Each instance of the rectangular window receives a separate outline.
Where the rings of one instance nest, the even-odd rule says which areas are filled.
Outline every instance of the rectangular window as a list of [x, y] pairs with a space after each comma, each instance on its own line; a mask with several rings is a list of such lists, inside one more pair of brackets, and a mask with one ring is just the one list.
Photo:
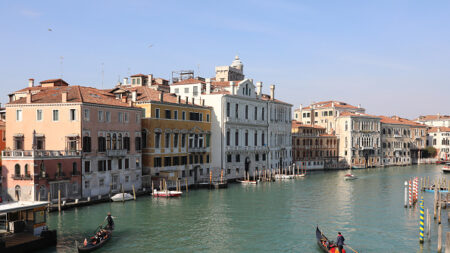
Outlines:
[[186, 147], [186, 134], [182, 134], [181, 143], [181, 147], [184, 148]]
[[104, 120], [103, 116], [103, 114], [104, 116], [103, 111], [98, 111], [98, 120], [99, 122], [103, 122]]
[[107, 169], [109, 172], [112, 168], [112, 160], [108, 160], [107, 162], [108, 166]]
[[182, 120], [186, 120], [186, 112], [184, 111], [182, 111]]
[[160, 118], [160, 110], [161, 109], [157, 108], [155, 110], [155, 118]]
[[85, 189], [87, 189], [91, 186], [90, 185], [89, 181], [85, 181]]
[[238, 130], [236, 130], [235, 135], [235, 146], [238, 146], [239, 144], [239, 134]]
[[125, 169], [129, 169], [129, 160], [127, 157], [125, 160]]
[[118, 122], [121, 123], [123, 122], [123, 112], [118, 112]]
[[248, 113], [249, 109], [247, 104], [245, 107], [245, 119], [248, 119]]
[[171, 157], [164, 157], [164, 167], [171, 166]]
[[189, 120], [194, 121], [200, 121], [200, 114], [196, 112], [190, 112], [189, 115]]
[[84, 164], [84, 168], [86, 173], [90, 173], [91, 172], [90, 167], [90, 161], [85, 161]]
[[227, 102], [226, 113], [227, 117], [230, 117], [230, 104], [231, 103]]
[[254, 135], [254, 146], [257, 146], [257, 139], [258, 135], [257, 137], [257, 132], [255, 132]]
[[165, 118], [167, 119], [171, 119], [171, 110], [165, 110]]
[[111, 113], [108, 111], [106, 111], [105, 114], [106, 122], [111, 122]]
[[239, 104], [236, 104], [235, 109], [235, 118], [238, 118], [239, 116]]
[[230, 146], [230, 133], [229, 129], [226, 133], [226, 142], [227, 146]]
[[199, 121], [203, 121], [203, 115], [201, 112], [199, 115]]
[[84, 109], [84, 119], [85, 121], [89, 121], [90, 119], [90, 113], [89, 109]]
[[264, 114], [265, 116], [264, 112], [264, 108], [262, 108], [261, 120], [262, 118], [263, 122], [265, 119], [265, 117]]
[[199, 87], [195, 86], [193, 88], [193, 96], [197, 96], [198, 94], [198, 88]]
[[76, 109], [70, 109], [70, 116], [69, 114], [70, 121], [75, 121], [76, 119]]
[[118, 169], [121, 170], [123, 166], [122, 161], [122, 159], [118, 159]]
[[229, 153], [229, 155], [227, 155], [227, 162], [230, 163], [232, 162], [232, 157]]
[[173, 143], [173, 147], [176, 148], [178, 147], [178, 138], [179, 134], [178, 133], [174, 133]]
[[206, 121], [209, 122], [210, 122], [210, 114], [206, 114]]
[[129, 121], [129, 114], [130, 113], [126, 112], [124, 114], [124, 120], [127, 124]]
[[176, 109], [174, 112], [174, 117], [172, 117], [176, 120], [178, 120], [178, 112]]
[[189, 88], [185, 88], [184, 91], [184, 93], [189, 93]]
[[155, 157], [154, 160], [154, 167], [162, 167], [162, 161], [161, 157]]
[[240, 162], [240, 156], [238, 153], [236, 156], [236, 162]]
[[53, 110], [53, 121], [59, 121], [59, 110]]
[[16, 121], [22, 121], [22, 110], [16, 110]]
[[175, 88], [174, 91], [174, 93], [178, 94], [179, 92], [179, 88]]
[[41, 109], [38, 109], [36, 112], [36, 120], [38, 121], [42, 121], [43, 117], [43, 114]]
[[160, 148], [160, 143], [161, 133], [155, 133], [155, 145], [154, 143], [155, 148]]
[[257, 120], [257, 108], [255, 105], [254, 112], [254, 120]]
[[170, 133], [166, 133], [165, 136], [165, 148], [169, 148], [170, 146]]

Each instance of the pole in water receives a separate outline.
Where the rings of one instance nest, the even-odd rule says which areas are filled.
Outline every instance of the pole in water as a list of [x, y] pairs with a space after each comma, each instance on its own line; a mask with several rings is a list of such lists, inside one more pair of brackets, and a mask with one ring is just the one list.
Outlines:
[[442, 252], [442, 226], [440, 223], [438, 226], [438, 240], [437, 251], [438, 253]]
[[420, 218], [419, 219], [419, 240], [421, 244], [424, 242], [424, 200], [422, 195], [421, 198], [419, 205]]
[[404, 189], [404, 207], [407, 208], [408, 204], [408, 183], [406, 180], [404, 183], [405, 188]]

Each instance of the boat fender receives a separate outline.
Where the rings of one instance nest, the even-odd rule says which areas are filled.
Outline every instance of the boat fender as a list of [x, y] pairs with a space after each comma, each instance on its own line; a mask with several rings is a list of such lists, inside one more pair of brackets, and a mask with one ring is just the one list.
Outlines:
[[87, 240], [86, 237], [83, 243], [84, 246], [87, 246]]

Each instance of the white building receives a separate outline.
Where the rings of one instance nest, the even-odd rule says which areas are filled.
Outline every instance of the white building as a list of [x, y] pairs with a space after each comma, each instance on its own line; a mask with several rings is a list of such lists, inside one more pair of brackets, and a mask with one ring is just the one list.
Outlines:
[[428, 130], [427, 142], [427, 146], [433, 146], [437, 151], [437, 157], [440, 159], [450, 159], [450, 128], [448, 127], [432, 127], [432, 128]]
[[440, 115], [439, 113], [435, 115], [430, 115], [420, 116], [416, 119], [414, 121], [424, 124], [431, 127], [450, 127], [450, 116], [448, 115]]
[[237, 56], [230, 66], [216, 67], [216, 77], [211, 79], [189, 79], [178, 82], [171, 85], [170, 91], [184, 97], [202, 100], [207, 105], [212, 107], [211, 143], [212, 163], [212, 168], [225, 168], [227, 179], [243, 178], [247, 173], [251, 176], [263, 170], [289, 166], [292, 162], [291, 141], [291, 105], [274, 98], [275, 85], [271, 85], [271, 95], [262, 94], [262, 82], [254, 84], [252, 79], [244, 79], [243, 65]]

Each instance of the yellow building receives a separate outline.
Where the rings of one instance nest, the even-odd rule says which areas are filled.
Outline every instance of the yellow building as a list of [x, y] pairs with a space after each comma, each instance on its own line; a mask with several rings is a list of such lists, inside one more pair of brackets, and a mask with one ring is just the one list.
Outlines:
[[194, 184], [209, 179], [211, 158], [210, 151], [211, 117], [211, 108], [203, 105], [203, 103], [196, 104], [192, 101], [182, 100], [179, 96], [146, 86], [136, 85], [119, 85], [110, 92], [119, 97], [127, 97], [138, 107], [143, 108], [142, 123], [142, 154], [143, 168], [142, 175], [143, 187], [151, 187], [151, 180], [156, 187], [161, 180], [165, 179], [169, 187], [175, 186], [175, 181], [179, 180], [184, 184], [188, 179], [188, 184]]

